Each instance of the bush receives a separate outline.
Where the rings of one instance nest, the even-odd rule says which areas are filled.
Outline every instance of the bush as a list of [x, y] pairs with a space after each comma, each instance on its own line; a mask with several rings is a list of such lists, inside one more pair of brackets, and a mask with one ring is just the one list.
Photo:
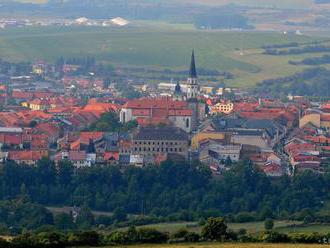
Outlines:
[[243, 223], [255, 221], [255, 216], [252, 215], [252, 214], [244, 212], [240, 213], [235, 216], [235, 221], [238, 223]]
[[208, 219], [206, 224], [203, 226], [202, 231], [202, 236], [207, 240], [213, 240], [222, 241], [224, 238], [226, 234], [227, 228], [227, 226], [223, 218], [219, 217], [217, 218], [210, 218]]
[[198, 233], [192, 232], [188, 232], [185, 236], [185, 241], [187, 242], [196, 243], [194, 242], [199, 242], [200, 240], [200, 235]]
[[84, 231], [86, 232], [82, 232], [74, 233], [69, 235], [68, 240], [69, 244], [75, 246], [75, 245], [80, 246], [78, 245], [83, 245], [88, 246], [86, 245], [92, 246], [96, 246], [100, 245], [101, 241], [101, 237], [100, 236], [97, 232], [93, 231]]
[[167, 234], [160, 232], [154, 229], [148, 228], [143, 228], [138, 231], [139, 235], [139, 239], [141, 243], [165, 243], [169, 238]]
[[186, 229], [179, 229], [178, 231], [174, 232], [171, 236], [172, 239], [176, 239], [185, 238], [188, 233], [188, 230]]
[[289, 237], [292, 242], [297, 243], [304, 243], [308, 244], [317, 243], [321, 242], [323, 240], [324, 236], [323, 236], [318, 233], [291, 233], [293, 234], [289, 234]]
[[9, 248], [10, 247], [10, 243], [5, 240], [1, 238], [0, 239], [0, 247], [3, 248]]
[[285, 234], [272, 231], [267, 231], [262, 235], [261, 240], [261, 241], [271, 243], [285, 243], [290, 241], [289, 237]]
[[265, 230], [272, 230], [274, 226], [274, 221], [271, 219], [266, 219], [264, 223]]

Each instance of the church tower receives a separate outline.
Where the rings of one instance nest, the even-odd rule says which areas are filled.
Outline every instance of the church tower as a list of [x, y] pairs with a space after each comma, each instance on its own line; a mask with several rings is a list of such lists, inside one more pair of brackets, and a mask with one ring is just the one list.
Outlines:
[[189, 76], [187, 80], [187, 100], [189, 108], [193, 111], [191, 122], [192, 131], [197, 131], [199, 120], [199, 103], [197, 98], [199, 94], [199, 90], [197, 74], [195, 59], [194, 50], [192, 52], [191, 61], [190, 65]]
[[198, 83], [196, 67], [195, 60], [194, 50], [193, 49], [191, 57], [191, 61], [189, 73], [189, 77], [187, 81], [187, 99], [196, 99], [198, 95], [199, 90], [198, 87]]

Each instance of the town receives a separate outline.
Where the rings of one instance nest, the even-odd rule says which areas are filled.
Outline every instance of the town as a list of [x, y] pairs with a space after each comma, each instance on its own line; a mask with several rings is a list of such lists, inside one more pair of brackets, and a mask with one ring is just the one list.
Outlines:
[[[230, 87], [218, 88], [198, 79], [197, 59], [192, 51], [190, 66], [186, 81], [170, 82], [161, 82], [156, 85], [143, 82], [135, 83], [133, 79], [112, 80], [111, 76], [97, 76], [94, 58], [63, 60], [56, 64], [50, 64], [42, 61], [29, 65], [16, 66], [16, 71], [8, 70], [0, 76], [1, 103], [0, 122], [0, 160], [3, 164], [7, 161], [34, 166], [43, 158], [48, 158], [57, 164], [61, 161], [70, 161], [76, 168], [97, 166], [117, 166], [124, 169], [130, 166], [141, 167], [159, 165], [166, 160], [194, 162], [198, 161], [210, 168], [215, 177], [220, 176], [240, 161], [251, 161], [258, 169], [270, 177], [293, 176], [307, 170], [320, 174], [324, 173], [325, 165], [329, 163], [330, 153], [330, 102], [315, 101], [299, 96], [288, 96], [285, 100], [265, 98]], [[125, 91], [130, 91], [131, 98], [124, 95]], [[1, 67], [12, 65], [2, 62]]]

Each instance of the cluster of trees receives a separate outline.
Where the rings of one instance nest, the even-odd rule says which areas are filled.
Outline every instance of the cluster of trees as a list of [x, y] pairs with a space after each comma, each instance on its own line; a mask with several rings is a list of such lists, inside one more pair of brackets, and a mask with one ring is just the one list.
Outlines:
[[308, 68], [301, 72], [295, 74], [291, 76], [280, 78], [275, 79], [265, 80], [257, 85], [255, 92], [261, 94], [268, 94], [274, 96], [286, 96], [289, 94], [304, 96], [314, 97], [329, 97], [330, 93], [330, 83], [329, 78], [330, 74], [330, 70], [323, 68], [315, 67], [317, 68]]
[[140, 92], [135, 90], [133, 86], [123, 82], [118, 82], [115, 84], [115, 88], [120, 92], [122, 97], [130, 99], [140, 98], [146, 95]]
[[319, 175], [307, 172], [292, 179], [285, 177], [273, 181], [258, 171], [248, 162], [239, 165], [223, 175], [222, 181], [213, 179], [209, 169], [198, 164], [192, 165], [183, 162], [175, 163], [167, 160], [162, 166], [141, 168], [130, 167], [123, 171], [116, 167], [107, 167], [97, 166], [90, 168], [84, 168], [74, 169], [70, 163], [65, 161], [59, 164], [57, 169], [52, 161], [45, 159], [39, 161], [36, 167], [17, 165], [12, 162], [8, 162], [1, 168], [0, 177], [0, 200], [14, 199], [23, 195], [33, 202], [45, 205], [87, 206], [92, 209], [103, 211], [113, 211], [121, 207], [121, 216], [126, 213], [135, 214], [143, 213], [149, 216], [155, 216], [160, 219], [190, 221], [213, 216], [225, 215], [235, 220], [239, 214], [248, 213], [261, 213], [253, 215], [259, 220], [274, 217], [288, 218], [298, 212], [308, 208], [315, 210], [322, 208], [322, 202], [329, 200], [329, 191], [330, 179], [329, 174]]
[[96, 122], [92, 123], [88, 129], [90, 131], [111, 132], [124, 132], [133, 129], [137, 127], [137, 123], [136, 121], [132, 121], [127, 123], [121, 123], [116, 113], [112, 112], [108, 112], [101, 115], [101, 116]]
[[290, 42], [292, 43], [279, 44], [275, 44], [265, 45], [261, 47], [264, 49], [273, 49], [286, 48], [295, 47], [299, 47], [299, 43], [295, 42]]
[[213, 13], [203, 14], [197, 15], [194, 20], [194, 23], [197, 28], [202, 29], [253, 29], [253, 26], [249, 25], [248, 18], [240, 14], [224, 12], [222, 13], [217, 13], [211, 14]]
[[300, 61], [289, 61], [289, 64], [296, 65], [318, 65], [329, 64], [330, 62], [330, 55], [327, 55], [327, 54], [320, 57], [316, 57], [306, 58]]
[[330, 48], [329, 46], [319, 45], [315, 45], [311, 46], [307, 46], [300, 48], [293, 48], [285, 50], [275, 49], [264, 49], [266, 50], [262, 53], [269, 55], [294, 55], [308, 53], [315, 53], [326, 52], [330, 52]]

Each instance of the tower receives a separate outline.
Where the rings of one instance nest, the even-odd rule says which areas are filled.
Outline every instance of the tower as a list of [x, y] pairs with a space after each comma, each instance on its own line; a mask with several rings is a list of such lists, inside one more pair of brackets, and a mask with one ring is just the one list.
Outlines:
[[196, 67], [195, 59], [194, 50], [192, 51], [191, 60], [189, 74], [189, 76], [187, 80], [187, 102], [189, 107], [192, 111], [191, 125], [192, 131], [196, 131], [198, 127], [199, 117], [199, 103], [197, 98], [199, 94], [199, 90], [197, 74]]
[[196, 67], [194, 51], [193, 49], [191, 57], [191, 61], [189, 73], [189, 76], [187, 80], [187, 99], [196, 99], [198, 95], [199, 90], [198, 87], [198, 83]]

